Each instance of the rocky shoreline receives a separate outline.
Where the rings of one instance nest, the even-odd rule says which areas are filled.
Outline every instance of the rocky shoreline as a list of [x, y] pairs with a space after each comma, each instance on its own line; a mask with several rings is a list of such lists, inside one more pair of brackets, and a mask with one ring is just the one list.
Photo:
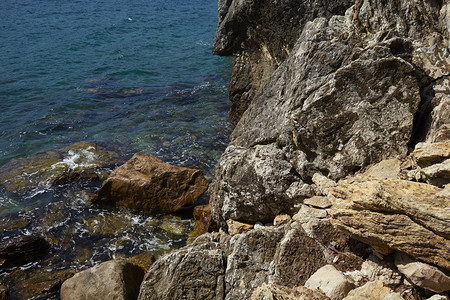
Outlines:
[[[274, 0], [249, 1], [219, 0], [218, 26], [213, 53], [233, 57], [233, 72], [229, 92], [231, 104], [230, 120], [236, 125], [227, 148], [217, 164], [215, 176], [209, 187], [210, 204], [193, 210], [196, 224], [187, 246], [162, 256], [154, 262], [152, 257], [108, 261], [73, 276], [65, 274], [50, 288], [61, 288], [61, 299], [267, 299], [449, 299], [450, 292], [450, 0], [381, 1], [363, 0], [314, 1]], [[173, 168], [159, 161], [156, 167], [148, 167], [145, 155], [138, 154], [114, 172], [93, 197], [93, 201], [153, 211], [172, 212], [187, 204], [192, 204], [206, 188], [206, 180], [195, 171], [181, 170], [185, 179], [171, 173]], [[159, 207], [147, 206], [142, 200], [155, 197], [169, 199]], [[5, 290], [0, 284], [0, 299], [8, 299]], [[171, 201], [174, 207], [168, 209], [164, 204]], [[155, 190], [152, 181], [163, 187]], [[124, 168], [134, 174], [121, 173]], [[126, 180], [136, 185], [125, 185]]]

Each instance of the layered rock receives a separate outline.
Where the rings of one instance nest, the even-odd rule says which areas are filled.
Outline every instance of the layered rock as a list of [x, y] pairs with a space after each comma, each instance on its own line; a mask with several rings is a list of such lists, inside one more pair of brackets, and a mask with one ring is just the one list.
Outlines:
[[145, 154], [136, 153], [128, 162], [114, 170], [99, 190], [94, 193], [90, 200], [94, 203], [119, 206], [135, 209], [147, 213], [168, 213], [176, 211], [186, 205], [195, 203], [202, 194], [206, 191], [208, 184], [201, 171], [182, 167], [173, 166], [166, 163], [153, 156]]
[[[445, 99], [445, 91], [438, 93], [424, 93], [449, 72], [447, 23], [445, 21], [447, 4], [439, 3], [401, 1], [397, 6], [389, 2], [381, 6], [368, 1], [357, 1], [354, 7], [348, 10], [346, 16], [334, 16], [330, 18], [317, 18], [305, 25], [301, 34], [284, 62], [265, 80], [238, 122], [230, 139], [230, 143], [218, 164], [215, 179], [211, 186], [213, 216], [224, 228], [227, 218], [245, 222], [267, 221], [282, 212], [292, 213], [291, 209], [312, 193], [303, 185], [312, 183], [312, 174], [319, 172], [333, 179], [339, 179], [384, 159], [408, 154], [408, 145], [413, 146], [428, 128], [435, 126], [439, 136], [448, 112], [441, 109], [439, 114], [445, 115], [425, 126], [420, 121], [426, 120], [432, 100]], [[226, 17], [233, 16], [230, 12], [237, 3], [233, 2]], [[225, 17], [221, 22], [228, 25], [229, 20]], [[220, 33], [215, 42], [222, 39]], [[430, 44], [432, 38], [436, 46]]]
[[50, 247], [49, 243], [42, 237], [38, 236], [21, 236], [14, 239], [5, 241], [0, 244], [0, 269], [14, 267], [23, 265], [27, 263], [32, 262], [38, 261], [48, 254]]
[[442, 189], [430, 185], [395, 179], [374, 179], [362, 177], [358, 177], [340, 181], [338, 186], [333, 189], [329, 198], [334, 202], [331, 212], [333, 225], [360, 240], [371, 245], [379, 252], [383, 254], [389, 254], [393, 249], [407, 253], [414, 257], [439, 266], [446, 269], [450, 269], [450, 245], [449, 241], [450, 235], [449, 227], [450, 221], [450, 198], [442, 195]]

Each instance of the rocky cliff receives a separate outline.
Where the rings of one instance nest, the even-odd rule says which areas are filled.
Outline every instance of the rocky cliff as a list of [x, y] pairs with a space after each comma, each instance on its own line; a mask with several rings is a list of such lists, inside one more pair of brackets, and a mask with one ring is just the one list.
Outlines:
[[229, 92], [232, 105], [230, 119], [236, 125], [228, 145], [217, 166], [215, 178], [210, 187], [212, 217], [221, 227], [220, 231], [199, 236], [191, 245], [158, 259], [145, 275], [138, 299], [426, 299], [444, 299], [450, 289], [450, 93], [450, 0], [342, 0], [332, 1], [310, 0], [219, 0], [219, 22], [213, 50], [215, 54], [233, 56], [233, 73]]

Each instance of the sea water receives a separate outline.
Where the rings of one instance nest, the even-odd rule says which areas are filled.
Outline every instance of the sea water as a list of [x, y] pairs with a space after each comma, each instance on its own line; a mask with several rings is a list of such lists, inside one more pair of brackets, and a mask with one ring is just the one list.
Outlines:
[[[124, 160], [137, 152], [152, 154], [172, 164], [202, 169], [211, 178], [218, 158], [226, 145], [231, 129], [227, 116], [229, 108], [227, 92], [231, 66], [230, 59], [212, 56], [211, 49], [217, 23], [217, 0], [101, 0], [1, 0], [0, 9], [0, 168], [16, 158], [29, 156], [81, 141], [93, 142], [122, 149]], [[162, 237], [164, 232], [159, 227], [166, 221], [125, 211], [117, 211], [91, 207], [87, 202], [89, 192], [67, 187], [52, 187], [22, 196], [12, 195], [0, 189], [0, 217], [18, 217], [30, 219], [33, 223], [17, 234], [29, 234], [35, 230], [39, 234], [52, 233], [49, 238], [60, 239], [78, 237], [77, 241], [55, 242], [54, 248], [71, 253], [79, 246], [96, 250], [76, 262], [88, 265], [112, 258], [119, 252], [151, 251], [154, 244], [169, 248], [180, 238]], [[86, 236], [94, 230], [96, 220], [89, 220], [92, 215], [115, 219], [114, 215], [122, 215], [110, 238], [89, 240]], [[53, 222], [42, 223], [42, 219], [60, 212], [61, 201], [66, 211]], [[66, 254], [64, 267], [73, 267], [70, 256]], [[0, 238], [7, 240], [10, 236], [4, 233]]]

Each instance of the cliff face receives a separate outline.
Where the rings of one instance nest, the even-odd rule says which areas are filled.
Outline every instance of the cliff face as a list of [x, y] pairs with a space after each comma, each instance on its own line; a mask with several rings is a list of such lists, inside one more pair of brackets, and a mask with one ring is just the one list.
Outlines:
[[450, 0], [359, 0], [353, 1], [219, 0], [219, 24], [214, 44], [214, 54], [234, 56], [233, 74], [230, 86], [231, 119], [236, 125], [228, 146], [217, 165], [216, 176], [210, 187], [212, 215], [222, 229], [218, 232], [202, 235], [190, 245], [158, 260], [144, 278], [139, 299], [327, 299], [343, 299], [360, 299], [377, 294], [379, 299], [415, 299], [450, 291], [450, 108]]
[[[213, 215], [222, 225], [227, 218], [247, 222], [270, 221], [279, 213], [292, 213], [304, 199], [315, 194], [312, 177], [317, 172], [336, 181], [389, 157], [404, 156], [419, 140], [436, 141], [449, 139], [448, 92], [448, 76], [450, 69], [448, 37], [449, 27], [448, 4], [444, 1], [387, 1], [357, 1], [345, 14], [329, 17], [330, 11], [317, 12], [327, 6], [311, 3], [297, 22], [299, 37], [292, 48], [289, 42], [274, 38], [274, 44], [268, 42], [273, 34], [265, 35], [262, 28], [271, 23], [261, 18], [247, 16], [253, 7], [260, 7], [257, 1], [232, 1], [227, 8], [222, 5], [215, 45], [217, 53], [230, 54], [230, 48], [235, 51], [234, 79], [244, 83], [243, 70], [265, 70], [248, 73], [258, 79], [247, 94], [234, 98], [234, 81], [230, 87], [231, 101], [247, 106], [239, 120], [216, 170], [216, 177], [211, 187]], [[275, 23], [287, 28], [288, 36], [294, 40], [295, 34], [286, 20], [275, 18]], [[262, 58], [246, 59], [241, 57], [262, 57], [264, 49], [275, 48], [268, 57], [274, 58], [271, 63]], [[243, 13], [254, 22], [244, 23]], [[256, 42], [251, 38], [258, 35], [265, 36]], [[251, 43], [258, 51], [245, 49]], [[257, 34], [252, 35], [256, 28], [261, 28]], [[344, 1], [338, 8], [346, 7]], [[244, 68], [235, 61], [242, 61]], [[237, 119], [240, 114], [231, 114]]]

